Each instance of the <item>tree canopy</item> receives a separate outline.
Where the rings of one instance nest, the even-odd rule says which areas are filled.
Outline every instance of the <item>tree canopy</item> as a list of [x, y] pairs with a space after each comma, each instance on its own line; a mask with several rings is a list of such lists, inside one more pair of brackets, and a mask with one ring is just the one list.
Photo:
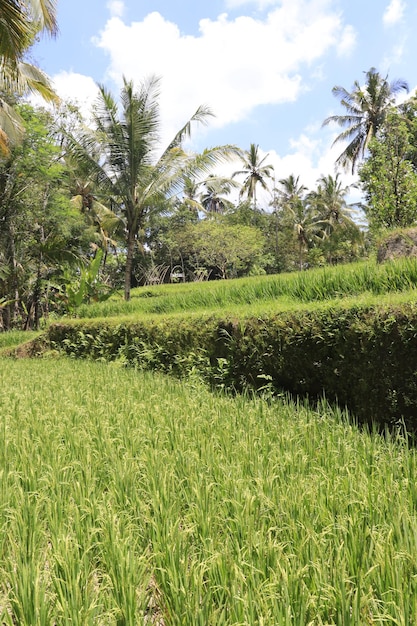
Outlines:
[[337, 137], [333, 143], [348, 143], [335, 163], [345, 168], [351, 167], [354, 172], [359, 161], [364, 158], [367, 149], [372, 138], [376, 135], [383, 124], [388, 110], [394, 104], [396, 95], [402, 91], [408, 91], [408, 84], [404, 79], [398, 79], [388, 83], [388, 76], [383, 77], [373, 66], [365, 74], [365, 82], [362, 86], [356, 79], [350, 92], [341, 86], [333, 86], [333, 94], [340, 99], [340, 103], [346, 110], [345, 115], [333, 115], [326, 118], [323, 123], [324, 126], [334, 123], [345, 129]]

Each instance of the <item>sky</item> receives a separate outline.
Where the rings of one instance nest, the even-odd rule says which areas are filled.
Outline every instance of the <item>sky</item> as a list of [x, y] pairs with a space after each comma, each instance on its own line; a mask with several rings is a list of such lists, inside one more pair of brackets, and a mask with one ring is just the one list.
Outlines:
[[[103, 84], [116, 95], [120, 92], [124, 76], [138, 85], [153, 75], [160, 78], [161, 141], [167, 144], [201, 104], [208, 106], [214, 114], [208, 125], [195, 128], [189, 149], [197, 151], [218, 145], [233, 144], [248, 151], [251, 143], [258, 145], [265, 162], [274, 166], [276, 182], [292, 174], [300, 177], [300, 182], [312, 190], [321, 175], [335, 175], [335, 160], [344, 147], [331, 145], [341, 128], [332, 126], [322, 127], [323, 120], [330, 115], [344, 114], [344, 110], [332, 93], [334, 85], [341, 85], [350, 91], [355, 80], [362, 81], [366, 71], [373, 67], [390, 80], [401, 78], [408, 82], [412, 93], [417, 86], [417, 2], [413, 0], [210, 0], [203, 2], [195, 0], [58, 0], [58, 38], [43, 37], [32, 51], [32, 60], [50, 76], [59, 95], [79, 104], [86, 115], [97, 94], [97, 84]], [[340, 171], [346, 185], [354, 183], [357, 178]], [[352, 191], [351, 200], [359, 199], [358, 192]]]

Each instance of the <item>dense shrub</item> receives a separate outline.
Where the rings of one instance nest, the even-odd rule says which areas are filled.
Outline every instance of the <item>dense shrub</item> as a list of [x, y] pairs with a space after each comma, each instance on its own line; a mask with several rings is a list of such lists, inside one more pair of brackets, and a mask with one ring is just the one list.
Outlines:
[[315, 398], [325, 394], [329, 400], [347, 406], [360, 421], [391, 423], [404, 420], [410, 429], [417, 425], [417, 306], [412, 303], [395, 306], [322, 307], [313, 311], [286, 312], [261, 318], [248, 317], [240, 320], [223, 317], [174, 317], [140, 322], [101, 320], [85, 320], [51, 325], [48, 333], [51, 346], [75, 357], [84, 357], [99, 360], [115, 360], [146, 369], [156, 369], [182, 376], [196, 370], [211, 383], [239, 390], [249, 387], [259, 389], [267, 383], [271, 389], [287, 390], [294, 394]]

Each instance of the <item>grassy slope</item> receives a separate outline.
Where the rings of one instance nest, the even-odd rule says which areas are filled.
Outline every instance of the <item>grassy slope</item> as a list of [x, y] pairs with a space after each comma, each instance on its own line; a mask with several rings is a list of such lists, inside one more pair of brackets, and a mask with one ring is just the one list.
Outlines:
[[308, 308], [313, 308], [321, 303], [333, 304], [347, 299], [353, 304], [357, 297], [363, 302], [378, 302], [380, 298], [389, 294], [404, 294], [399, 298], [415, 299], [417, 284], [417, 261], [410, 259], [382, 265], [369, 262], [313, 270], [283, 275], [266, 276], [224, 281], [154, 286], [132, 290], [131, 302], [124, 302], [121, 297], [114, 297], [108, 301], [81, 307], [78, 313], [80, 317], [99, 317], [154, 316], [183, 313], [197, 315], [204, 313], [229, 312], [233, 314], [258, 315], [263, 312]]
[[0, 333], [0, 354], [18, 346], [22, 344], [30, 341], [36, 338], [41, 333], [33, 331], [10, 331], [6, 332]]
[[61, 624], [106, 625], [143, 623], [173, 625], [219, 626], [236, 624], [294, 625], [417, 624], [417, 521], [415, 516], [417, 455], [402, 439], [390, 440], [360, 431], [323, 405], [317, 412], [286, 401], [222, 397], [166, 377], [134, 372], [109, 364], [55, 360], [19, 361], [0, 367], [0, 406], [2, 442], [0, 449], [0, 495], [0, 607], [4, 609], [3, 623]]

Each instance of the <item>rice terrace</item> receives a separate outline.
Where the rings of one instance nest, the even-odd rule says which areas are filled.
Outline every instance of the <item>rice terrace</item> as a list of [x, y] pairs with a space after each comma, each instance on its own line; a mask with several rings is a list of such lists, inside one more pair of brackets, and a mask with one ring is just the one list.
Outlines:
[[[417, 14], [411, 2], [354, 3], [347, 0], [221, 0], [207, 3], [167, 1], [101, 0], [0, 0], [0, 626], [417, 626], [417, 90], [403, 78], [392, 79], [372, 65], [371, 57], [415, 72], [414, 24]], [[349, 90], [332, 80], [354, 81]], [[206, 94], [214, 103], [193, 102]]]
[[[22, 345], [28, 333], [12, 332], [0, 335], [3, 347], [1, 375], [1, 607], [3, 624], [412, 624], [417, 620], [417, 481], [417, 457], [412, 437], [395, 414], [395, 402], [374, 414], [387, 428], [362, 416], [360, 424], [345, 408], [318, 396], [310, 400], [278, 388], [272, 376], [253, 371], [245, 386], [242, 380], [259, 346], [265, 351], [268, 320], [271, 341], [281, 318], [282, 352], [289, 318], [295, 323], [290, 337], [295, 345], [321, 324], [320, 337], [335, 336], [336, 328], [329, 320], [355, 319], [356, 333], [333, 345], [348, 343], [359, 333], [363, 344], [386, 347], [384, 335], [392, 336], [392, 319], [397, 315], [396, 341], [402, 342], [401, 355], [393, 350], [393, 361], [416, 353], [415, 300], [417, 262], [408, 259], [381, 266], [369, 263], [274, 277], [138, 288], [126, 304], [116, 298], [81, 308], [78, 319], [60, 319]], [[251, 352], [245, 354], [245, 327], [250, 328]], [[10, 358], [14, 354], [35, 354], [38, 358]], [[315, 355], [320, 358], [320, 341], [317, 331]], [[308, 349], [303, 369], [310, 370]], [[226, 391], [241, 386], [241, 393]], [[373, 376], [370, 366], [363, 376]]]

